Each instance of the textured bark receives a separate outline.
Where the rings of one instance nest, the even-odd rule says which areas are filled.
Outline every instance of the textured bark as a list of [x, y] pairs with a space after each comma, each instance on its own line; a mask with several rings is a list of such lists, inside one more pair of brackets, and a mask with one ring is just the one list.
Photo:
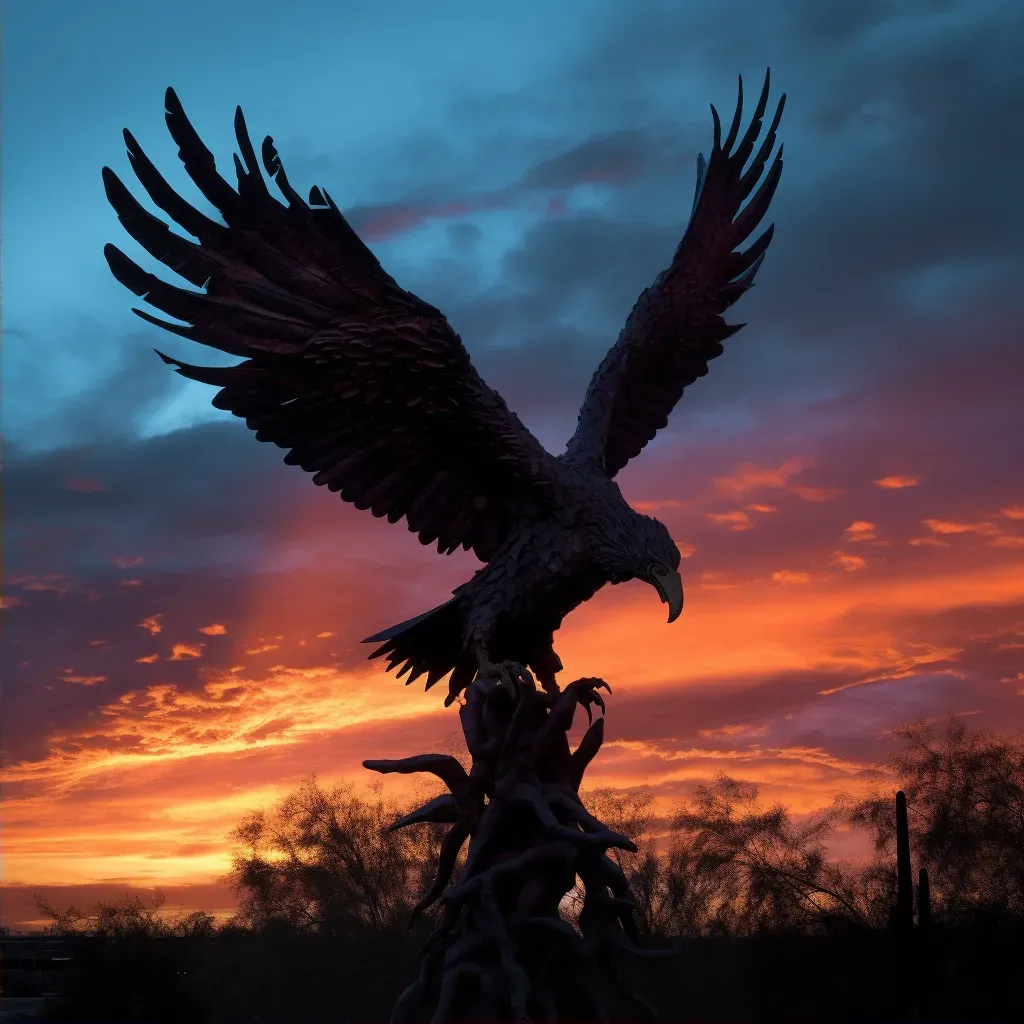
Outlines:
[[[626, 877], [607, 852], [614, 848], [636, 851], [630, 839], [607, 828], [584, 808], [578, 794], [583, 771], [599, 748], [603, 734], [603, 717], [593, 722], [577, 750], [571, 753], [567, 735], [578, 707], [605, 706], [597, 690], [607, 685], [598, 679], [578, 679], [556, 696], [540, 692], [531, 679], [519, 687], [516, 699], [477, 680], [470, 686], [460, 715], [473, 761], [469, 774], [447, 755], [423, 755], [392, 761], [365, 761], [364, 766], [379, 772], [431, 772], [450, 788], [450, 798], [437, 798], [394, 824], [396, 829], [418, 821], [455, 821], [442, 848], [436, 876], [413, 915], [440, 901], [440, 922], [421, 948], [421, 972], [396, 1003], [392, 1021], [505, 1021], [608, 1020], [608, 996], [616, 989], [640, 1017], [654, 1012], [618, 980], [614, 954], [663, 955], [636, 946], [635, 907]], [[585, 893], [577, 929], [560, 915], [559, 904], [579, 876]], [[451, 879], [458, 852], [469, 838], [466, 866], [453, 885]]]

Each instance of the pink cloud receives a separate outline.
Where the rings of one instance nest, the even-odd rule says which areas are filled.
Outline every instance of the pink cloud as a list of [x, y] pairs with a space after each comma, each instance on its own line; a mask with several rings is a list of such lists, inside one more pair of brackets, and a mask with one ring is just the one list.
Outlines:
[[921, 522], [935, 533], [951, 535], [973, 533], [985, 536], [997, 536], [1001, 531], [997, 525], [989, 522], [965, 523], [948, 520], [929, 518]]
[[868, 563], [863, 557], [842, 552], [836, 550], [830, 563], [842, 569], [847, 572], [854, 572], [866, 568]]
[[859, 542], [868, 541], [876, 539], [875, 524], [863, 520], [859, 520], [850, 524], [843, 533], [843, 540], [849, 542]]
[[741, 510], [734, 510], [726, 513], [708, 513], [707, 518], [713, 523], [717, 525], [725, 525], [730, 527], [734, 531], [743, 531], [753, 528], [749, 516]]
[[714, 477], [713, 483], [720, 492], [737, 496], [756, 490], [766, 488], [780, 488], [785, 486], [790, 477], [802, 471], [805, 467], [801, 460], [793, 458], [785, 461], [777, 467], [764, 467], [749, 463], [741, 463], [736, 472], [729, 476]]
[[1024, 536], [1001, 535], [988, 542], [988, 546], [999, 548], [1016, 549], [1024, 549]]
[[890, 475], [873, 481], [875, 486], [885, 489], [903, 489], [917, 486], [921, 481], [922, 477], [918, 476], [904, 475]]
[[784, 584], [801, 584], [809, 582], [811, 578], [810, 574], [805, 572], [798, 572], [787, 570], [781, 570], [773, 572], [771, 578], [775, 581]]
[[803, 486], [795, 486], [791, 489], [794, 494], [809, 502], [820, 503], [831, 501], [845, 493], [841, 489], [835, 488]]

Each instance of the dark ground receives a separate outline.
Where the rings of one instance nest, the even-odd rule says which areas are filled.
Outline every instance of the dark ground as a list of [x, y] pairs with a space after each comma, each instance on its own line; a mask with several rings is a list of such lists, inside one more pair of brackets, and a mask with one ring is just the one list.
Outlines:
[[[890, 932], [856, 930], [828, 936], [777, 935], [693, 939], [682, 942], [678, 958], [622, 964], [623, 972], [666, 1022], [745, 1021], [1024, 1021], [1024, 924], [994, 920], [954, 929], [934, 928], [925, 947], [918, 931], [905, 940]], [[39, 1020], [58, 1022], [134, 1022], [206, 1024], [301, 1024], [374, 1024], [388, 1020], [392, 1001], [416, 973], [415, 939], [404, 934], [332, 939], [283, 932], [258, 934], [231, 931], [198, 938], [143, 937], [108, 940], [95, 937], [71, 940], [63, 953], [72, 957], [46, 983], [56, 991]], [[29, 974], [12, 971], [5, 963], [4, 993], [11, 998], [39, 995]], [[636, 1018], [620, 1007], [621, 1020]]]

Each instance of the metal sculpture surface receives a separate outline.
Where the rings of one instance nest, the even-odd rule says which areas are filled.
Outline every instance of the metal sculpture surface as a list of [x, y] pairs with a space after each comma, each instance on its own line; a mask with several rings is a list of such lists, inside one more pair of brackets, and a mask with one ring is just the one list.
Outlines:
[[[127, 231], [143, 248], [202, 292], [175, 287], [146, 272], [112, 244], [103, 250], [116, 279], [181, 324], [135, 310], [140, 317], [183, 337], [243, 358], [235, 367], [201, 367], [160, 356], [186, 377], [221, 387], [212, 404], [245, 419], [257, 438], [290, 450], [286, 458], [358, 508], [398, 521], [446, 554], [464, 546], [486, 563], [442, 605], [368, 638], [408, 682], [426, 674], [427, 689], [448, 676], [447, 705], [466, 692], [460, 714], [473, 766], [468, 775], [454, 758], [436, 755], [364, 763], [377, 771], [433, 771], [451, 790], [395, 826], [421, 821], [451, 821], [436, 878], [416, 913], [441, 900], [442, 919], [425, 949], [423, 975], [396, 1007], [396, 1017], [421, 1015], [433, 997], [439, 1019], [601, 1017], [602, 1008], [582, 982], [587, 962], [612, 977], [608, 950], [631, 945], [632, 915], [627, 880], [606, 851], [632, 845], [587, 814], [577, 794], [584, 769], [602, 742], [603, 718], [594, 723], [572, 754], [566, 736], [576, 705], [604, 707], [600, 680], [580, 679], [560, 691], [553, 637], [565, 616], [606, 584], [641, 579], [656, 588], [673, 622], [683, 609], [680, 553], [664, 525], [629, 508], [614, 479], [665, 424], [674, 406], [741, 325], [726, 325], [722, 315], [751, 285], [773, 235], [772, 225], [741, 250], [762, 222], [782, 173], [781, 145], [768, 170], [785, 95], [758, 147], [771, 82], [768, 75], [749, 126], [741, 137], [743, 91], [724, 142], [716, 108], [711, 159], [699, 155], [696, 191], [688, 226], [668, 268], [644, 291], [589, 385], [574, 434], [562, 456], [549, 454], [473, 368], [468, 352], [441, 312], [397, 285], [359, 238], [326, 192], [314, 186], [306, 203], [292, 188], [270, 136], [262, 142], [262, 163], [286, 202], [271, 196], [239, 108], [235, 114], [237, 188], [224, 179], [169, 88], [165, 119], [187, 173], [225, 222], [213, 221], [176, 194], [125, 130], [130, 164], [153, 202], [197, 241], [181, 237], [142, 207], [109, 167], [102, 170], [106, 194]], [[587, 892], [577, 931], [560, 918], [557, 906], [578, 875]], [[459, 852], [469, 838], [468, 861], [454, 888], [449, 886]], [[578, 970], [555, 970], [574, 956]]]

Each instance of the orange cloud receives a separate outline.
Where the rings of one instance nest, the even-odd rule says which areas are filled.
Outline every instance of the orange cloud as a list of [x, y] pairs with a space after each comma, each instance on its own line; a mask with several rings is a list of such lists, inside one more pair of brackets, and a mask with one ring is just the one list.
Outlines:
[[281, 646], [277, 644], [265, 644], [245, 651], [246, 654], [255, 655], [266, 653], [277, 649]]
[[136, 625], [140, 628], [146, 629], [152, 636], [162, 632], [163, 627], [160, 621], [163, 617], [161, 613], [147, 617]]
[[929, 537], [925, 536], [912, 538], [908, 540], [908, 544], [912, 546], [926, 546], [944, 548], [950, 547], [949, 542], [940, 539], [936, 537]]
[[753, 528], [749, 516], [741, 510], [734, 510], [726, 513], [708, 513], [707, 517], [713, 524], [729, 526], [734, 531], [743, 531]]
[[842, 540], [850, 542], [867, 541], [876, 539], [875, 524], [865, 521], [855, 521], [849, 525], [843, 533]]
[[1000, 514], [1011, 519], [1024, 519], [1024, 505], [1012, 505], [1001, 510]]
[[62, 674], [59, 681], [67, 683], [85, 686], [94, 686], [107, 681], [106, 675], [95, 675], [87, 676], [74, 674], [74, 670], [70, 668], [63, 668], [59, 670]]
[[836, 551], [830, 564], [837, 566], [847, 572], [854, 572], [867, 567], [867, 562], [862, 556], [848, 554], [841, 551]]
[[772, 573], [771, 577], [774, 581], [785, 584], [800, 584], [809, 582], [811, 578], [810, 574], [805, 572], [796, 572], [788, 570], [780, 570]]
[[61, 574], [46, 574], [37, 578], [28, 578], [19, 582], [22, 588], [29, 591], [42, 592], [52, 592], [62, 596], [67, 596], [74, 583], [72, 579]]
[[722, 493], [737, 496], [763, 488], [780, 488], [786, 486], [790, 477], [802, 471], [805, 467], [801, 460], [793, 458], [785, 461], [776, 468], [758, 466], [752, 463], [742, 463], [733, 475], [713, 478], [714, 486]]
[[[955, 646], [944, 638], [921, 640], [906, 627], [907, 616], [939, 618], [960, 607], [1024, 601], [1024, 560], [1014, 552], [986, 552], [992, 563], [924, 564], [897, 576], [861, 572], [841, 580], [826, 576], [811, 586], [780, 586], [780, 578], [741, 579], [738, 573], [712, 569], [708, 588], [694, 587], [684, 617], [668, 628], [649, 588], [637, 583], [605, 589], [566, 621], [556, 644], [570, 677], [595, 674], [608, 679], [616, 691], [609, 708], [610, 736], [588, 779], [592, 786], [652, 784], [669, 796], [722, 770], [760, 782], [767, 797], [803, 811], [827, 805], [837, 790], [855, 788], [866, 764], [801, 741], [758, 738], [772, 712], [757, 713], [746, 726], [741, 700], [759, 701], [767, 680], [789, 695], [780, 706], [790, 709], [795, 681], [812, 672], [817, 692], [903, 677], [920, 667], [945, 672]], [[405, 688], [373, 664], [346, 672], [329, 666], [273, 669], [257, 676], [237, 666], [186, 688], [163, 682], [137, 688], [100, 706], [94, 716], [45, 737], [45, 755], [5, 767], [6, 877], [37, 882], [121, 878], [144, 882], [204, 881], [222, 875], [231, 865], [227, 834], [245, 812], [272, 803], [313, 767], [364, 786], [363, 756], [401, 756], [432, 748], [435, 738], [458, 730], [457, 710], [440, 708], [443, 685], [424, 694], [420, 684]], [[630, 706], [647, 694], [653, 707], [691, 695], [702, 709], [730, 700], [738, 715], [666, 722], [664, 712], [643, 714], [663, 730], [688, 730], [686, 739], [646, 739], [629, 726]], [[837, 688], [816, 682], [835, 673]]]
[[676, 540], [674, 542], [682, 558], [690, 558], [697, 550], [695, 546], [683, 541]]
[[630, 504], [638, 511], [645, 512], [654, 512], [666, 508], [685, 508], [687, 504], [675, 499], [667, 499], [665, 500], [644, 500], [634, 501]]
[[778, 508], [774, 506], [763, 504], [751, 504], [746, 507], [752, 511], [766, 514], [779, 512]]
[[159, 660], [159, 653], [154, 653], [149, 655], [140, 657], [136, 659], [136, 663], [143, 664], [152, 664]]
[[988, 546], [1000, 548], [1004, 548], [1015, 549], [1024, 548], [1024, 537], [1011, 535], [1001, 535], [988, 542]]
[[953, 521], [930, 518], [922, 520], [923, 524], [936, 533], [943, 534], [957, 534], [974, 533], [984, 536], [995, 536], [1001, 532], [999, 527], [995, 524], [987, 522], [969, 523], [962, 523]]
[[203, 654], [204, 644], [195, 644], [175, 643], [172, 648], [172, 653], [169, 660], [176, 661], [201, 658]]
[[206, 626], [199, 627], [198, 631], [206, 635], [213, 636], [227, 635], [227, 628], [224, 624], [218, 623], [214, 623]]
[[335, 636], [334, 632], [330, 631], [325, 631], [316, 634], [316, 639], [325, 639]]
[[763, 736], [767, 731], [767, 724], [757, 726], [746, 724], [733, 724], [711, 729], [700, 729], [697, 734], [706, 739], [730, 739], [736, 737], [754, 737]]
[[873, 481], [874, 485], [886, 489], [902, 489], [917, 486], [921, 481], [922, 477], [918, 476], [904, 475], [892, 475]]

